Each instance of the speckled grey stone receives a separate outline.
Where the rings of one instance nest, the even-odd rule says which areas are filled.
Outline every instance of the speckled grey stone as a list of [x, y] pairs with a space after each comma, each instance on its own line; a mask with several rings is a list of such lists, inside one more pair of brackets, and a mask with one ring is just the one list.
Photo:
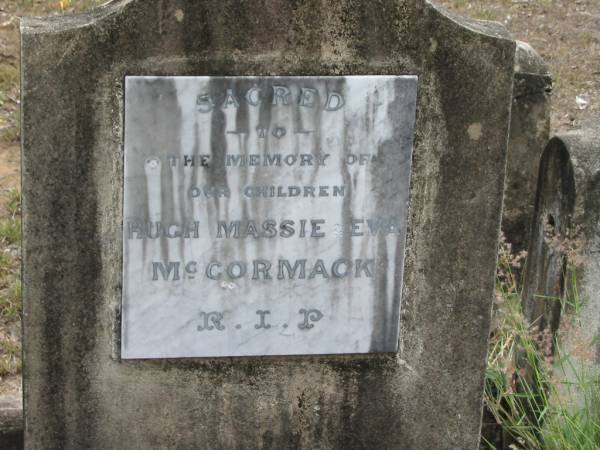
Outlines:
[[7, 450], [19, 450], [23, 448], [23, 406], [21, 394], [0, 395], [0, 448]]
[[546, 64], [536, 51], [526, 43], [518, 41], [515, 59], [514, 91], [508, 149], [508, 156], [502, 224], [502, 228], [508, 241], [512, 244], [515, 252], [528, 249], [532, 223], [540, 158], [550, 136], [550, 124], [552, 77]]
[[[512, 90], [515, 43], [499, 25], [459, 18], [421, 0], [251, 1], [119, 0], [81, 16], [22, 20], [24, 295], [24, 395], [26, 447], [30, 449], [137, 448], [270, 449], [475, 449], [479, 438], [485, 360], [490, 322]], [[126, 75], [289, 75], [418, 75], [419, 81], [413, 171], [411, 179], [399, 352], [377, 355], [121, 361], [119, 351], [122, 276], [123, 127], [123, 85]]]
[[[524, 309], [527, 319], [542, 329], [548, 329], [554, 333], [558, 328], [562, 317], [561, 302], [546, 300], [550, 298], [561, 299], [572, 286], [573, 280], [565, 278], [565, 270], [569, 267], [576, 270], [576, 286], [579, 302], [581, 331], [578, 335], [565, 333], [563, 345], [575, 346], [578, 339], [581, 346], [590, 347], [593, 339], [600, 331], [600, 209], [599, 200], [600, 184], [600, 119], [596, 118], [587, 121], [574, 129], [558, 132], [548, 143], [541, 159], [532, 240], [529, 249], [529, 258], [524, 290]], [[582, 362], [584, 366], [589, 365], [600, 367], [600, 346], [596, 345], [593, 356]], [[582, 359], [581, 351], [573, 356]]]
[[[555, 373], [566, 382], [559, 385], [559, 395], [568, 396], [578, 408], [586, 408], [589, 403], [589, 392], [581, 380], [598, 378], [600, 371], [600, 345], [597, 341], [600, 330], [600, 117], [586, 121], [574, 129], [557, 132], [548, 143], [541, 160], [532, 238], [529, 248], [529, 256], [524, 289], [524, 311], [527, 319], [541, 331], [549, 331], [559, 341], [561, 358], [556, 358]], [[567, 296], [568, 302], [556, 301]]]
[[[531, 239], [537, 183], [541, 155], [550, 137], [552, 77], [548, 67], [539, 54], [528, 43], [517, 41], [515, 57], [515, 69], [512, 106], [508, 148], [508, 156], [502, 220], [502, 230], [507, 242], [511, 244], [514, 254], [529, 250]], [[500, 448], [502, 444], [502, 428], [496, 421], [490, 411], [486, 409], [484, 413], [483, 435], [487, 440]], [[515, 269], [515, 274], [520, 273], [520, 269]], [[519, 279], [526, 281], [527, 276]]]

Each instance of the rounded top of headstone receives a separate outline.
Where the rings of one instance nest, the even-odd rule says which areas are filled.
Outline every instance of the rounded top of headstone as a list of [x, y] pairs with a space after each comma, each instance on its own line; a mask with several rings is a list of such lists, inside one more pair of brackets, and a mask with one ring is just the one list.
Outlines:
[[[191, 5], [169, 5], [170, 2], [147, 0], [111, 0], [84, 13], [44, 17], [24, 17], [21, 22], [21, 32], [25, 34], [54, 33], [96, 25], [113, 15], [121, 13], [130, 8], [132, 15], [135, 8], [142, 7], [146, 10], [167, 10], [174, 7], [174, 16], [178, 23], [185, 24], [187, 16], [184, 12], [185, 8], [210, 9], [209, 2], [190, 2]], [[480, 20], [458, 14], [450, 11], [430, 0], [405, 0], [401, 1], [389, 0], [384, 2], [377, 8], [382, 13], [415, 10], [424, 12], [433, 10], [445, 19], [449, 20], [463, 28], [476, 33], [502, 40], [515, 41], [502, 24], [491, 21]], [[286, 0], [271, 0], [259, 8], [264, 11], [270, 9], [274, 12], [288, 12], [302, 9], [295, 6], [296, 1]], [[368, 0], [362, 0], [350, 2], [345, 0], [323, 1], [323, 11], [335, 8], [337, 3], [339, 8], [345, 8], [351, 5], [355, 9], [360, 9], [357, 4], [362, 3], [365, 9], [373, 9], [372, 1]], [[229, 14], [228, 7], [222, 7], [225, 16]], [[244, 14], [241, 10], [237, 12], [238, 17]], [[391, 14], [384, 14], [384, 17], [390, 18]], [[340, 25], [350, 26], [350, 22], [345, 24]], [[251, 26], [251, 22], [244, 25]]]
[[576, 127], [566, 130], [561, 130], [556, 133], [549, 142], [544, 153], [550, 152], [553, 147], [560, 146], [568, 153], [572, 163], [576, 170], [576, 176], [577, 182], [581, 187], [586, 186], [587, 180], [593, 177], [596, 181], [600, 176], [600, 157], [598, 150], [600, 147], [600, 117], [595, 117], [582, 122]]
[[521, 41], [516, 41], [517, 44], [515, 58], [515, 72], [537, 75], [548, 76], [550, 75], [550, 71], [544, 60], [542, 58], [528, 43]]

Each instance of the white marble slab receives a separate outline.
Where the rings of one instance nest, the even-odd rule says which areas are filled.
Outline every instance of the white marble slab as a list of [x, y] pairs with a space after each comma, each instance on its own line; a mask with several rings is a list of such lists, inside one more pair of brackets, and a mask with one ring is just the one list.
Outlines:
[[125, 159], [122, 327], [122, 355], [124, 359], [397, 352], [408, 199], [416, 104], [417, 78], [413, 76], [350, 76], [346, 77], [127, 77], [125, 91]]

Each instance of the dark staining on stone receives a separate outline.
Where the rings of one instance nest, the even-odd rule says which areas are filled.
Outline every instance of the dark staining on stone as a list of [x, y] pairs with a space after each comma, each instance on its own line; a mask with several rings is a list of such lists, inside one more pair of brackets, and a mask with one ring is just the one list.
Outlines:
[[[394, 98], [388, 105], [388, 114], [392, 117], [396, 117], [399, 122], [397, 126], [393, 128], [394, 134], [392, 138], [393, 141], [404, 147], [414, 147], [414, 135], [403, 133], [400, 131], [411, 126], [414, 122], [414, 116], [417, 106], [413, 101], [409, 102], [406, 97], [407, 90], [413, 89], [413, 86], [407, 84], [405, 79], [399, 78], [395, 82], [395, 94]], [[398, 169], [403, 171], [407, 171], [407, 165], [411, 166], [411, 161], [408, 157], [413, 156], [407, 152], [399, 152], [398, 155], [399, 160], [397, 161]], [[419, 84], [417, 83], [416, 89], [419, 90]]]
[[[226, 130], [225, 115], [221, 108], [215, 108], [212, 112], [211, 134], [210, 151], [212, 163], [207, 174], [207, 181], [212, 186], [218, 186], [228, 188], [227, 173], [225, 164], [227, 149]], [[211, 97], [218, 97], [223, 95], [227, 88], [226, 81], [222, 79], [211, 78], [208, 85], [208, 90]], [[214, 207], [217, 212], [215, 216], [220, 217], [220, 201], [218, 197], [214, 197]]]
[[[229, 80], [229, 88], [235, 99], [235, 104], [227, 107], [233, 107], [237, 110], [236, 117], [236, 132], [245, 135], [246, 139], [248, 138], [249, 128], [249, 122], [248, 111], [250, 106], [248, 102], [243, 98], [241, 94], [246, 92], [254, 86], [249, 86], [250, 80], [233, 78]], [[245, 146], [241, 146], [243, 149]]]
[[[181, 211], [180, 216], [183, 221], [191, 221], [193, 218], [193, 200], [190, 202], [188, 198], [188, 190], [195, 186], [199, 186], [199, 170], [193, 170], [192, 173], [190, 185], [185, 185], [179, 195], [182, 195], [181, 202]], [[198, 158], [200, 154], [204, 154], [204, 150], [200, 148], [200, 136], [201, 130], [198, 121], [198, 116], [196, 116], [194, 126], [194, 142], [191, 153], [194, 157]], [[184, 255], [184, 248], [185, 244], [183, 238], [180, 243], [180, 254]], [[209, 160], [209, 166], [211, 163]]]
[[[347, 155], [351, 154], [353, 149], [349, 135], [350, 131], [349, 120], [344, 120], [343, 139], [343, 152], [340, 156], [340, 166], [343, 183], [346, 187], [346, 194], [342, 201], [342, 215], [340, 218], [340, 225], [351, 223], [353, 216], [352, 206], [352, 201], [354, 189], [354, 184], [347, 164], [345, 164], [345, 159]], [[348, 255], [352, 255], [353, 247], [352, 238], [351, 234], [346, 232], [348, 230], [342, 230], [343, 233], [342, 238], [343, 242], [342, 247], [344, 254]]]
[[[257, 131], [250, 129], [251, 124], [250, 122], [249, 109], [256, 106], [249, 104], [247, 99], [241, 94], [257, 87], [256, 79], [237, 79], [232, 84], [232, 89], [234, 94], [239, 100], [239, 107], [237, 108], [236, 123], [236, 130], [243, 133], [240, 138], [241, 144], [238, 152], [242, 155], [248, 155], [249, 150], [250, 139], [256, 139], [255, 135], [251, 134]], [[240, 192], [238, 196], [241, 202], [241, 217], [243, 221], [249, 217], [249, 204], [250, 210], [255, 211], [259, 204], [254, 204], [252, 199], [246, 200]], [[240, 170], [237, 174], [240, 179], [240, 186], [245, 186], [248, 181], [248, 168]], [[246, 246], [242, 245], [238, 247], [241, 251], [241, 258], [246, 259]], [[257, 247], [259, 254], [262, 250], [262, 242], [258, 241]], [[260, 112], [264, 107], [264, 101], [261, 100], [261, 104], [258, 107]], [[228, 149], [227, 153], [235, 153]]]
[[[61, 278], [52, 268], [48, 268], [44, 278], [42, 284], [50, 299], [55, 300], [50, 302], [46, 308], [46, 315], [42, 324], [43, 342], [40, 346], [40, 350], [46, 354], [46, 360], [41, 362], [47, 374], [44, 396], [47, 400], [43, 409], [46, 416], [47, 425], [52, 434], [49, 438], [60, 448], [64, 448], [66, 436], [66, 425], [64, 421], [67, 412], [64, 397], [63, 383], [68, 371], [66, 357], [63, 353], [66, 343], [61, 332], [63, 309], [63, 303], [55, 295], [63, 289]], [[30, 375], [25, 369], [24, 376], [26, 384]], [[55, 203], [50, 200], [49, 206]]]
[[[390, 308], [392, 312], [391, 317], [389, 317], [389, 325], [388, 327], [389, 333], [386, 337], [386, 342], [389, 342], [400, 335], [400, 320], [402, 312], [401, 307], [404, 272], [405, 248], [405, 242], [397, 238], [394, 265], [395, 265], [393, 289], [391, 296], [391, 303]], [[399, 344], [397, 340], [395, 352]]]
[[[254, 84], [258, 87], [263, 95], [261, 104], [259, 106], [258, 128], [270, 130], [272, 126], [277, 125], [273, 123], [273, 91], [272, 86], [277, 83], [265, 78], [256, 80]], [[256, 211], [260, 214], [265, 215], [271, 206], [271, 202], [267, 200], [262, 201], [253, 199], [243, 201], [251, 206], [251, 210]], [[272, 147], [271, 142], [274, 138], [270, 132], [267, 132], [264, 138], [259, 138], [264, 140], [264, 144], [263, 148], [267, 149]], [[251, 180], [252, 185], [257, 185], [261, 183], [260, 174], [259, 170], [255, 170], [254, 175]]]
[[[177, 92], [173, 80], [166, 78], [156, 78], [155, 80], [134, 84], [135, 88], [128, 93], [131, 109], [142, 116], [132, 117], [127, 126], [136, 129], [132, 133], [140, 137], [134, 149], [139, 155], [138, 161], [145, 162], [129, 167], [130, 173], [137, 179], [141, 180], [137, 186], [127, 192], [128, 197], [129, 209], [139, 213], [138, 221], [145, 222], [149, 216], [148, 179], [146, 175], [146, 168], [147, 162], [162, 154], [170, 154], [180, 149], [180, 125], [182, 112], [177, 97]], [[152, 181], [160, 183], [161, 195], [161, 220], [164, 224], [179, 221], [178, 217], [186, 217], [182, 211], [175, 211], [176, 197], [182, 195], [183, 190], [182, 179], [173, 177], [173, 170], [164, 159], [158, 178]], [[163, 240], [161, 248], [163, 258], [169, 258], [167, 243]], [[140, 127], [151, 127], [156, 133], [148, 133]], [[144, 255], [148, 253], [147, 244], [144, 244]], [[178, 181], [178, 186], [174, 188], [173, 181]], [[161, 108], [156, 108], [155, 104], [161, 104]]]
[[[79, 124], [76, 136], [76, 145], [79, 155], [76, 161], [77, 168], [73, 186], [75, 197], [75, 203], [72, 207], [80, 216], [78, 220], [80, 227], [76, 231], [74, 236], [76, 244], [76, 267], [72, 267], [69, 272], [74, 278], [74, 285], [83, 288], [74, 298], [95, 298], [101, 290], [99, 273], [103, 270], [101, 255], [102, 249], [102, 239], [98, 234], [98, 201], [94, 184], [86, 183], [93, 175], [95, 162], [92, 153], [84, 150], [94, 147], [96, 139], [96, 124], [92, 105], [95, 99], [87, 97], [88, 104], [82, 109], [90, 114]], [[90, 388], [90, 378], [94, 368], [89, 366], [85, 357], [96, 350], [96, 334], [89, 331], [96, 326], [99, 302], [94, 301], [84, 305], [80, 304], [76, 306], [74, 320], [79, 326], [72, 354], [76, 355], [81, 359], [75, 363], [79, 367], [80, 375], [74, 380], [75, 392], [75, 400], [79, 410], [78, 417], [87, 418], [77, 423], [78, 433], [82, 437], [80, 444], [84, 447], [92, 445], [96, 431], [94, 419], [89, 416], [95, 408], [86, 401]], [[78, 186], [86, 186], [83, 194], [78, 190]], [[92, 237], [89, 241], [84, 237]], [[69, 358], [69, 364], [74, 362]], [[82, 238], [78, 239], [79, 234]]]
[[340, 431], [337, 435], [329, 437], [332, 441], [332, 448], [346, 449], [379, 448], [386, 448], [386, 441], [385, 432], [374, 435], [362, 425], [366, 423], [380, 430], [384, 430], [386, 426], [391, 426], [394, 430], [398, 430], [399, 419], [378, 414], [377, 411], [391, 411], [395, 403], [402, 401], [398, 392], [394, 390], [391, 382], [394, 376], [398, 376], [395, 367], [395, 357], [381, 355], [376, 358], [352, 361], [347, 360], [340, 364], [329, 365], [338, 377], [338, 382], [346, 387], [337, 403], [337, 419]]
[[[324, 153], [321, 144], [321, 140], [322, 116], [323, 110], [320, 106], [324, 104], [326, 93], [322, 88], [322, 84], [307, 78], [306, 80], [299, 80], [298, 83], [303, 89], [311, 89], [314, 93], [314, 107], [310, 108], [310, 118], [307, 120], [303, 120], [301, 112], [306, 112], [308, 107], [300, 104], [293, 108], [295, 133], [307, 133], [310, 137], [312, 142], [311, 151], [318, 157]], [[311, 173], [309, 184], [314, 185], [319, 171], [319, 164]], [[298, 149], [297, 154], [306, 149]]]
[[[373, 303], [373, 322], [379, 325], [374, 328], [371, 337], [370, 352], [379, 352], [389, 350], [385, 347], [388, 342], [386, 338], [389, 332], [390, 324], [393, 315], [388, 304], [389, 294], [388, 289], [387, 270], [377, 270], [375, 277], [375, 291], [374, 298], [378, 300]], [[387, 242], [384, 236], [379, 235], [374, 238], [377, 240], [377, 257], [378, 269], [382, 267], [388, 267], [390, 261], [387, 252]]]
[[[35, 92], [30, 91], [26, 98], [30, 112], [33, 105], [48, 118], [47, 127], [41, 124], [38, 136], [43, 134], [47, 151], [36, 152], [36, 157], [26, 157], [25, 173], [34, 178], [24, 184], [24, 197], [39, 200], [29, 204], [24, 213], [25, 237], [42, 225], [47, 237], [43, 246], [39, 246], [38, 241], [25, 238], [25, 250], [30, 259], [44, 258], [40, 266], [43, 273], [33, 274], [31, 263], [25, 270], [25, 292], [42, 292], [45, 309], [41, 315], [34, 315], [40, 320], [38, 333], [26, 328], [25, 338], [30, 350], [39, 356], [35, 362], [25, 356], [25, 371], [26, 395], [30, 395], [32, 386], [45, 400], [36, 403], [45, 422], [33, 427], [34, 431], [43, 427], [47, 430], [43, 439], [47, 448], [68, 448], [69, 430], [74, 433], [82, 447], [91, 447], [96, 435], [96, 417], [89, 411], [94, 407], [87, 402], [92, 390], [89, 373], [93, 368], [87, 366], [86, 356], [96, 351], [96, 327], [101, 288], [99, 275], [104, 269], [101, 258], [101, 239], [96, 228], [98, 203], [94, 180], [95, 158], [90, 150], [96, 145], [96, 123], [93, 92], [89, 93], [89, 85], [77, 76], [79, 68], [77, 61], [69, 60], [53, 75], [62, 82]], [[68, 119], [73, 133], [63, 133], [62, 127], [53, 128], [57, 107]], [[27, 82], [44, 85], [42, 73], [28, 74]], [[37, 137], [30, 134], [24, 138], [24, 145], [32, 147], [31, 140]], [[25, 310], [35, 310], [36, 306], [26, 299]], [[44, 373], [44, 383], [38, 384], [34, 379]], [[74, 423], [67, 423], [71, 413], [79, 419]], [[94, 73], [88, 81], [94, 86], [98, 75]], [[65, 323], [76, 323], [80, 327], [63, 327]], [[60, 180], [61, 189], [54, 188], [56, 180]], [[77, 370], [78, 375], [71, 378], [71, 370]], [[31, 366], [36, 367], [36, 373], [31, 372]]]
[[[148, 88], [152, 90], [151, 97], [154, 105], [161, 104], [161, 108], [154, 108], [153, 121], [144, 123], [151, 123], [154, 128], [159, 130], [147, 134], [149, 140], [146, 144], [144, 150], [149, 150], [148, 158], [168, 152], [178, 151], [181, 147], [181, 131], [182, 111], [177, 96], [177, 88], [174, 80], [167, 78], [157, 78], [148, 84]], [[165, 223], [175, 223], [181, 221], [180, 212], [175, 210], [176, 198], [183, 194], [182, 178], [169, 165], [163, 162], [160, 177], [162, 199], [160, 203], [161, 207], [161, 219]], [[168, 259], [169, 257], [167, 240], [161, 240], [163, 258]], [[158, 136], [158, 142], [154, 141]], [[149, 200], [146, 193], [147, 202]]]
[[[398, 80], [395, 88], [394, 99], [388, 106], [389, 115], [403, 121], [398, 127], [394, 127], [394, 134], [391, 139], [380, 144], [377, 153], [377, 160], [370, 165], [376, 195], [375, 200], [377, 211], [385, 211], [395, 217], [400, 217], [405, 213], [404, 209], [406, 205], [399, 204], [398, 199], [407, 197], [398, 194], [398, 189], [406, 189], [395, 181], [399, 177], [410, 177], [410, 152], [403, 150], [412, 147], [412, 141], [405, 142], [402, 138], [402, 129], [410, 123], [414, 105], [406, 103], [406, 99], [402, 97], [405, 90], [401, 87], [402, 80]], [[388, 271], [378, 270], [375, 296], [379, 301], [374, 304], [374, 321], [379, 324], [371, 338], [371, 351], [390, 351], [389, 345], [397, 334], [399, 323], [398, 313], [401, 288], [402, 278], [399, 274], [393, 281], [393, 289], [389, 289]], [[402, 271], [402, 255], [404, 246], [398, 237], [394, 236], [396, 240], [395, 250], [400, 255], [388, 255], [387, 237], [377, 235], [377, 257], [379, 266], [388, 267], [391, 263], [394, 268], [393, 273]], [[379, 99], [375, 98], [370, 102], [379, 103]], [[404, 224], [404, 219], [398, 221]]]
[[272, 431], [268, 430], [262, 434], [262, 447], [260, 447], [264, 450], [268, 450], [275, 449], [276, 447], [274, 443], [274, 437]]

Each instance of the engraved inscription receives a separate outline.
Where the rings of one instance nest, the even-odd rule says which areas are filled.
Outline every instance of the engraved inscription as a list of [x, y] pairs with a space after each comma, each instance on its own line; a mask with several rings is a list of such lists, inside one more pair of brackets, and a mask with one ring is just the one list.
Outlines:
[[417, 76], [383, 76], [329, 77], [171, 77], [127, 76], [125, 81], [122, 334], [121, 349], [123, 359], [397, 352], [407, 218], [417, 94]]
[[201, 312], [200, 315], [201, 324], [197, 326], [197, 331], [210, 331], [215, 330], [222, 331], [226, 328], [220, 323], [223, 319], [223, 314], [218, 312], [211, 312], [207, 313], [205, 312]]
[[298, 312], [303, 315], [303, 322], [298, 325], [298, 328], [302, 330], [308, 330], [314, 328], [314, 323], [319, 321], [323, 318], [323, 314], [319, 310], [313, 309], [308, 310], [302, 309]]
[[266, 323], [266, 316], [272, 313], [269, 311], [265, 311], [259, 310], [255, 313], [260, 316], [260, 323], [256, 325], [255, 326], [256, 329], [267, 329], [272, 328], [270, 324]]

